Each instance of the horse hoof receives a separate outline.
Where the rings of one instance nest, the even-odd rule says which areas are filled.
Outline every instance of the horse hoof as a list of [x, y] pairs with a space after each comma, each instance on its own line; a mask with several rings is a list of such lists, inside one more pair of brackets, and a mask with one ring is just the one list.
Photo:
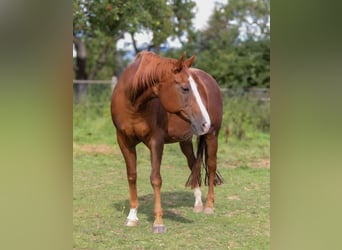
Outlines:
[[214, 214], [214, 208], [210, 207], [206, 207], [204, 210], [204, 213], [207, 214]]
[[138, 226], [139, 222], [138, 220], [131, 220], [127, 219], [125, 223], [125, 226], [132, 227]]
[[203, 212], [203, 206], [201, 205], [197, 205], [199, 206], [195, 206], [193, 209], [194, 214], [195, 213], [199, 213]]
[[152, 233], [165, 233], [166, 231], [166, 227], [163, 225], [153, 225], [152, 231], [154, 232]]

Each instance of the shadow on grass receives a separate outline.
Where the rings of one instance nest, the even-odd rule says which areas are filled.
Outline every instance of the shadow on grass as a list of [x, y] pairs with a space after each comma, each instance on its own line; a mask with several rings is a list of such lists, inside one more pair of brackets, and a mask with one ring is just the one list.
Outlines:
[[[192, 209], [194, 201], [193, 196], [191, 192], [162, 192], [161, 195], [163, 211], [163, 218], [182, 223], [193, 223], [193, 220], [190, 220], [184, 217], [181, 208], [188, 208], [192, 213]], [[138, 197], [139, 201], [139, 205], [138, 214], [144, 214], [147, 216], [147, 220], [151, 223], [155, 222], [154, 221], [154, 193]], [[122, 205], [124, 204], [129, 208], [129, 199], [124, 201], [119, 201], [114, 204], [114, 208], [118, 210], [118, 211], [122, 211]]]

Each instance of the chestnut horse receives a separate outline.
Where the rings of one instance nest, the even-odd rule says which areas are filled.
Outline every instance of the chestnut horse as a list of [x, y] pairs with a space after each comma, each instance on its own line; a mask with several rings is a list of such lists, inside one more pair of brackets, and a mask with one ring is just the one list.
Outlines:
[[[126, 163], [130, 197], [130, 211], [125, 224], [127, 226], [136, 226], [138, 222], [137, 211], [138, 207], [136, 157], [136, 144], [143, 142], [149, 148], [152, 168], [150, 177], [150, 181], [154, 191], [154, 210], [155, 220], [153, 224], [153, 232], [161, 233], [166, 231], [162, 218], [161, 196], [160, 191], [162, 183], [160, 172], [161, 162], [164, 144], [178, 142], [182, 151], [186, 157], [191, 173], [186, 185], [192, 187], [195, 197], [194, 212], [214, 213], [214, 185], [222, 183], [222, 179], [216, 168], [216, 157], [218, 145], [218, 134], [221, 126], [222, 116], [222, 102], [220, 90], [216, 82], [210, 75], [199, 69], [191, 68], [195, 55], [185, 61], [185, 52], [179, 60], [161, 57], [151, 52], [143, 51], [137, 55], [135, 59], [123, 72], [113, 92], [111, 104], [112, 119], [117, 131], [117, 140]], [[203, 210], [201, 187], [201, 166], [203, 154], [206, 173], [205, 183], [209, 186], [208, 190], [207, 201]], [[198, 147], [196, 157], [194, 154], [192, 140], [193, 135], [198, 136]]]

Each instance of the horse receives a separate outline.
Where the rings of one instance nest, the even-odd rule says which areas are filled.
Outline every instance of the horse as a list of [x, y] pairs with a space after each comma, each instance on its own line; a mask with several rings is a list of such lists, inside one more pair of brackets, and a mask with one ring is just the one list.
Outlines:
[[[111, 102], [111, 110], [112, 120], [116, 129], [117, 141], [125, 161], [129, 187], [130, 209], [125, 226], [137, 226], [139, 221], [137, 214], [138, 208], [137, 181], [136, 145], [142, 142], [149, 148], [152, 168], [150, 180], [154, 193], [154, 222], [151, 230], [156, 233], [164, 233], [166, 228], [163, 222], [163, 210], [161, 204], [161, 194], [162, 178], [160, 174], [160, 170], [164, 144], [179, 142], [181, 150], [185, 156], [191, 172], [186, 184], [192, 188], [195, 199], [193, 211], [214, 214], [214, 186], [223, 183], [223, 178], [217, 170], [217, 161], [218, 137], [222, 121], [222, 102], [221, 93], [217, 83], [211, 75], [199, 69], [191, 68], [195, 55], [187, 59], [184, 52], [180, 59], [161, 57], [153, 52], [143, 51], [136, 55], [135, 59], [123, 72], [113, 91]], [[203, 207], [201, 187], [201, 167], [202, 163], [206, 172], [205, 183], [208, 187], [208, 193], [205, 207]], [[197, 136], [197, 151], [195, 157], [193, 145], [193, 136]]]

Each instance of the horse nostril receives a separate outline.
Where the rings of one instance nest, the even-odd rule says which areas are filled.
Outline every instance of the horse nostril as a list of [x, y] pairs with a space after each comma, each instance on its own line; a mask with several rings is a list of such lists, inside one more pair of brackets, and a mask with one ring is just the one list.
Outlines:
[[209, 126], [211, 126], [206, 122], [205, 121], [202, 125], [202, 128], [205, 130], [209, 130]]

